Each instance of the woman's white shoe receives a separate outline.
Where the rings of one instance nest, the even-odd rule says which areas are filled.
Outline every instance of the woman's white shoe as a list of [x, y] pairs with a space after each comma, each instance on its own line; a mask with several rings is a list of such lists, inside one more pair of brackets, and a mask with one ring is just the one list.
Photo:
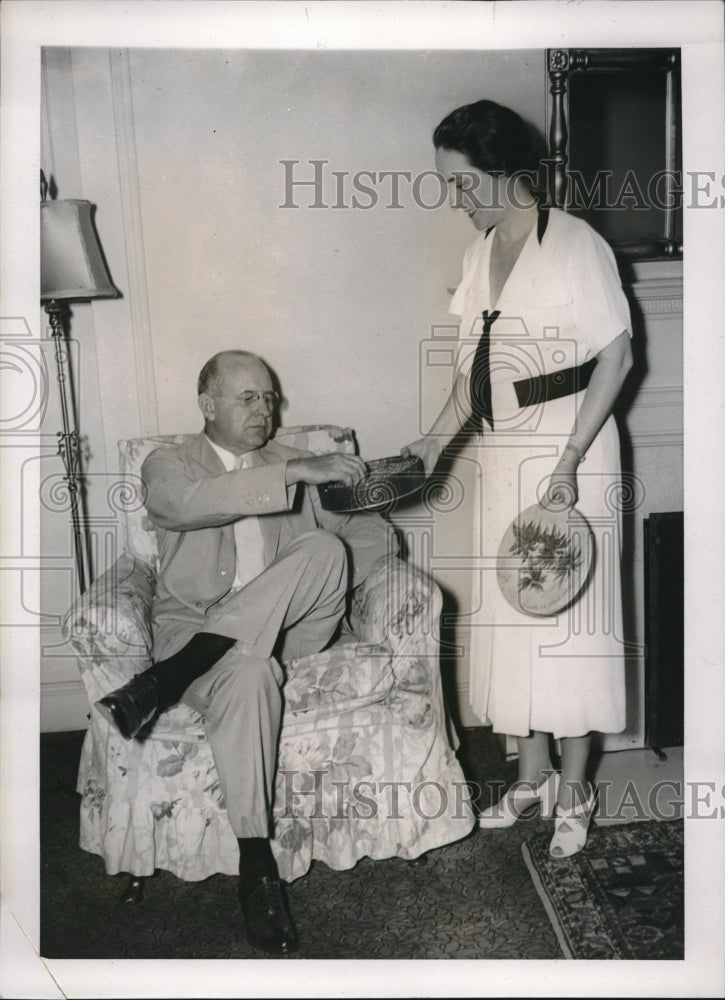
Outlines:
[[549, 854], [555, 858], [563, 858], [572, 856], [580, 852], [586, 845], [590, 823], [595, 809], [596, 799], [596, 790], [590, 787], [590, 794], [586, 801], [575, 806], [570, 810], [564, 812], [557, 810], [555, 818], [555, 831], [550, 844]]
[[540, 818], [551, 819], [555, 813], [560, 774], [553, 770], [547, 779], [537, 786], [530, 782], [520, 782], [510, 788], [499, 802], [480, 813], [478, 817], [478, 826], [488, 829], [508, 827], [514, 825], [523, 813], [538, 803], [540, 807]]

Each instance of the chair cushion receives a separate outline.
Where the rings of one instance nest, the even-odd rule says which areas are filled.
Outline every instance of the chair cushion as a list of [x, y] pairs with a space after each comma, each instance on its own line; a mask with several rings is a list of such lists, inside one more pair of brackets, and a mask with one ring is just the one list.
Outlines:
[[120, 499], [123, 504], [124, 549], [135, 558], [153, 565], [158, 571], [158, 547], [155, 528], [148, 515], [144, 502], [145, 496], [141, 473], [143, 463], [152, 450], [162, 447], [176, 447], [191, 435], [160, 435], [119, 441], [119, 467], [123, 482], [123, 494]]
[[388, 696], [395, 683], [390, 646], [381, 645], [362, 646], [356, 639], [336, 644], [329, 649], [285, 664], [287, 679], [284, 689], [286, 726], [294, 719], [301, 721], [307, 716], [313, 716], [317, 726], [323, 717], [349, 712], [384, 699]]

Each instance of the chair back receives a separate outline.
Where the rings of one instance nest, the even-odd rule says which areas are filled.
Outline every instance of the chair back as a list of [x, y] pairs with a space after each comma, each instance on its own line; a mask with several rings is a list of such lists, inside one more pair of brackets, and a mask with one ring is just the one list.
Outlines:
[[[146, 457], [157, 448], [172, 448], [190, 439], [195, 435], [154, 435], [119, 441], [119, 468], [122, 480], [121, 498], [123, 509], [121, 516], [124, 549], [136, 559], [149, 563], [158, 569], [158, 547], [155, 528], [144, 505], [145, 492], [141, 478], [141, 468]], [[340, 452], [350, 454], [355, 452], [354, 432], [349, 428], [344, 428], [333, 425], [301, 425], [285, 428], [279, 428], [274, 436], [274, 440], [288, 447], [317, 454]]]

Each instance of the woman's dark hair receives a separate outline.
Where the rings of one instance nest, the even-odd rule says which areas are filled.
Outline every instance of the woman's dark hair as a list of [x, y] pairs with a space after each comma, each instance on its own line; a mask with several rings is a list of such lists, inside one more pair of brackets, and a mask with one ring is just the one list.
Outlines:
[[534, 184], [540, 159], [528, 129], [518, 114], [508, 108], [488, 100], [480, 101], [460, 107], [447, 115], [434, 130], [433, 141], [436, 149], [442, 148], [459, 152], [465, 155], [473, 167], [487, 173], [509, 176], [519, 173], [528, 174]]

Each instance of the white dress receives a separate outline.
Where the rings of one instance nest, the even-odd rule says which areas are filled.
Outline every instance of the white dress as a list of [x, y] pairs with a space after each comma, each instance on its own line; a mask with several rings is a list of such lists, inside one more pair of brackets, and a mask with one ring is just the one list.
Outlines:
[[476, 716], [499, 732], [522, 737], [535, 730], [553, 733], [556, 738], [582, 736], [590, 731], [621, 732], [626, 726], [620, 567], [621, 472], [618, 434], [613, 417], [607, 420], [578, 469], [579, 509], [587, 518], [595, 535], [596, 559], [585, 592], [567, 611], [548, 618], [533, 618], [517, 611], [503, 598], [496, 580], [496, 557], [501, 539], [512, 518], [539, 500], [571, 432], [584, 392], [520, 409], [512, 382], [583, 364], [632, 325], [611, 249], [587, 223], [552, 208], [542, 238], [534, 226], [496, 303], [489, 298], [489, 262], [494, 233], [480, 234], [464, 255], [463, 279], [454, 296], [450, 311], [461, 317], [458, 369], [469, 375], [483, 324], [482, 311], [500, 311], [491, 329], [490, 362], [494, 431], [485, 423], [478, 445], [481, 523], [474, 526], [474, 581], [471, 619], [470, 700]]

